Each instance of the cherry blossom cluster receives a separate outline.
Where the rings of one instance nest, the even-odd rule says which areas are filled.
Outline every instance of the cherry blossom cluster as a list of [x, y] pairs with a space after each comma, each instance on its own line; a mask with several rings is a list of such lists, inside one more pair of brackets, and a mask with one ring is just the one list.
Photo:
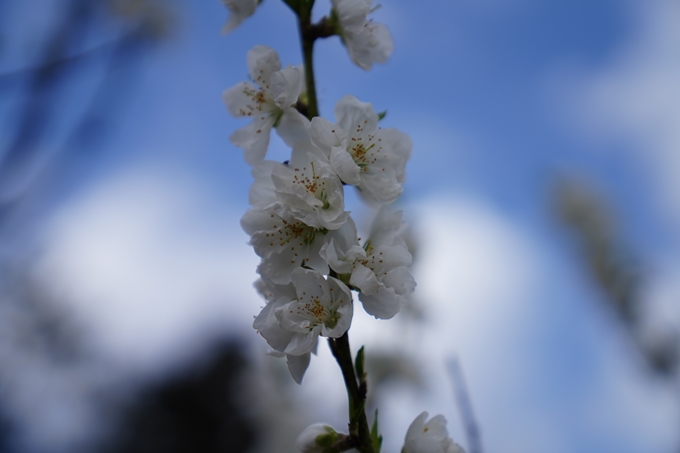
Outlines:
[[[303, 86], [300, 70], [292, 65], [282, 69], [278, 54], [267, 46], [256, 46], [247, 53], [248, 71], [254, 83], [242, 82], [224, 92], [223, 99], [232, 115], [250, 117], [251, 122], [231, 135], [232, 142], [243, 149], [245, 159], [252, 167], [253, 182], [249, 195], [250, 208], [241, 219], [242, 228], [251, 236], [250, 243], [261, 260], [258, 270], [261, 280], [260, 289], [267, 303], [255, 320], [254, 326], [276, 353], [286, 356], [291, 373], [297, 382], [301, 381], [319, 336], [337, 338], [349, 329], [353, 311], [352, 290], [357, 291], [365, 310], [376, 318], [387, 319], [395, 316], [406, 297], [413, 292], [416, 284], [408, 269], [411, 262], [411, 255], [399, 233], [402, 228], [401, 211], [391, 212], [386, 206], [401, 195], [405, 164], [411, 154], [411, 139], [396, 129], [378, 127], [379, 118], [371, 104], [362, 102], [350, 95], [344, 97], [334, 106], [337, 124], [317, 116], [310, 121], [294, 107]], [[359, 241], [355, 224], [345, 206], [344, 192], [349, 185], [355, 186], [366, 199], [385, 206], [378, 212], [369, 235], [363, 243]], [[290, 159], [285, 162], [266, 160], [266, 154], [272, 128], [291, 149]]]
[[[225, 90], [222, 96], [228, 110], [234, 117], [245, 117], [250, 121], [230, 136], [231, 143], [242, 149], [244, 159], [251, 168], [253, 182], [249, 192], [249, 208], [240, 221], [260, 261], [256, 286], [266, 303], [252, 325], [271, 347], [271, 355], [285, 357], [292, 377], [300, 384], [321, 336], [333, 339], [345, 338], [352, 321], [356, 294], [365, 311], [379, 320], [393, 318], [416, 287], [416, 283], [408, 268], [413, 259], [401, 235], [403, 228], [402, 213], [388, 207], [402, 194], [406, 163], [411, 154], [412, 144], [409, 136], [395, 129], [379, 127], [380, 118], [371, 104], [346, 94], [334, 107], [335, 122], [318, 116], [306, 116], [310, 77], [303, 67], [289, 65], [283, 68], [276, 50], [259, 44], [247, 52], [246, 61], [250, 79]], [[338, 35], [354, 63], [365, 70], [386, 61], [393, 49], [392, 39], [386, 27], [369, 19], [373, 0], [331, 0], [331, 13], [315, 26], [319, 37]], [[433, 452], [454, 453], [461, 451], [447, 436], [444, 417], [437, 416], [425, 424], [427, 414], [423, 413], [414, 422], [407, 435], [403, 451], [409, 453]], [[302, 451], [341, 451], [362, 445], [372, 451], [359, 437], [356, 419], [350, 425], [350, 436], [339, 434], [326, 425], [313, 425], [301, 434], [297, 444]], [[368, 235], [362, 241], [358, 236], [356, 225], [345, 205], [345, 191], [352, 185], [363, 198], [378, 208]], [[222, 0], [231, 13], [222, 31], [229, 32], [257, 10], [259, 0]], [[290, 157], [283, 162], [266, 159], [273, 128], [290, 150]], [[302, 9], [311, 10], [314, 0], [284, 0], [299, 16]], [[356, 371], [358, 380], [365, 379], [360, 371]]]

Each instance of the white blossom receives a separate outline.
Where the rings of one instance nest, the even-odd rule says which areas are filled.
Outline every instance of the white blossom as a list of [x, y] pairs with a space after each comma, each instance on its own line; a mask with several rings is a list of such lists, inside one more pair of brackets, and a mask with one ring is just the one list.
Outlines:
[[344, 191], [342, 183], [330, 165], [326, 163], [311, 153], [308, 153], [304, 156], [293, 156], [288, 165], [276, 167], [272, 173], [272, 181], [274, 185], [277, 199], [291, 212], [294, 217], [313, 227], [334, 230], [340, 228], [348, 219], [349, 213], [344, 211]]
[[230, 32], [240, 24], [244, 20], [254, 14], [255, 11], [259, 3], [259, 0], [222, 0], [222, 2], [229, 11], [230, 13], [227, 21], [221, 31], [224, 34]]
[[401, 453], [464, 453], [464, 450], [449, 437], [446, 427], [447, 421], [443, 415], [438, 415], [427, 421], [428, 412], [422, 412], [412, 423], [408, 429], [405, 438], [405, 442]]
[[402, 211], [391, 214], [384, 206], [376, 216], [368, 239], [363, 248], [344, 237], [344, 244], [353, 244], [348, 248], [343, 248], [343, 245], [332, 238], [321, 249], [321, 254], [332, 269], [348, 282], [350, 286], [360, 290], [359, 297], [366, 311], [377, 318], [386, 319], [392, 318], [415, 289], [416, 283], [407, 266], [411, 264], [412, 257], [399, 233], [402, 227]]
[[272, 297], [255, 319], [253, 326], [265, 339], [274, 350], [281, 354], [286, 354], [291, 369], [291, 356], [300, 363], [292, 363], [296, 370], [290, 372], [299, 384], [309, 362], [309, 354], [315, 351], [319, 336], [337, 338], [343, 335], [350, 327], [353, 311], [351, 291], [340, 281], [331, 277], [327, 279], [317, 272], [309, 269], [296, 268], [291, 275], [292, 284], [286, 285], [271, 285]]
[[[318, 341], [310, 352], [300, 355], [292, 355], [283, 353], [272, 349], [266, 352], [269, 355], [275, 357], [285, 357], [287, 362], [288, 369], [296, 383], [300, 384], [310, 362], [312, 353], [316, 354]], [[290, 285], [278, 285], [259, 279], [253, 284], [258, 292], [265, 300], [269, 304], [277, 301], [277, 297], [287, 294], [294, 294], [293, 291], [288, 292]]]
[[324, 424], [318, 423], [309, 426], [301, 432], [296, 441], [297, 448], [303, 453], [325, 453], [340, 437], [336, 431], [331, 426]]
[[371, 104], [362, 102], [353, 96], [348, 95], [339, 100], [335, 107], [335, 115], [338, 123], [334, 124], [320, 117], [316, 117], [312, 120], [309, 131], [313, 142], [325, 155], [333, 169], [344, 183], [357, 186], [367, 199], [386, 204], [393, 202], [402, 192], [402, 186], [405, 176], [405, 164], [411, 153], [412, 143], [408, 135], [391, 128], [383, 129], [378, 127], [378, 117]]
[[253, 208], [245, 213], [241, 220], [241, 225], [245, 232], [251, 236], [250, 244], [262, 261], [258, 269], [264, 280], [279, 284], [286, 284], [290, 282], [292, 271], [304, 265], [324, 274], [328, 273], [328, 266], [318, 253], [327, 241], [324, 231], [308, 226], [289, 215], [283, 217], [273, 211], [257, 208]]
[[376, 8], [371, 8], [372, 0], [332, 0], [334, 13], [339, 23], [339, 32], [353, 62], [365, 70], [370, 70], [374, 63], [384, 63], [392, 53], [394, 47], [391, 35], [384, 24], [367, 21], [368, 14]]
[[259, 44], [247, 52], [247, 63], [250, 77], [257, 86], [247, 82], [242, 82], [224, 91], [222, 97], [230, 113], [236, 117], [251, 117], [252, 121], [246, 126], [235, 131], [230, 137], [231, 142], [244, 150], [244, 158], [251, 166], [263, 160], [269, 144], [271, 128], [276, 126], [278, 133], [289, 146], [295, 146], [301, 137], [305, 136], [309, 121], [293, 107], [297, 100], [302, 88], [302, 75], [299, 69], [290, 65], [282, 70], [278, 55], [273, 49]]
[[327, 264], [320, 254], [320, 249], [332, 239], [341, 247], [349, 247], [348, 238], [356, 235], [356, 227], [350, 217], [339, 230], [330, 230], [311, 227], [296, 219], [277, 203], [267, 208], [254, 208], [246, 212], [241, 220], [241, 225], [245, 232], [251, 236], [250, 244], [254, 247], [256, 254], [262, 258], [258, 271], [264, 280], [279, 284], [288, 284], [291, 280], [292, 272], [297, 268], [304, 266], [315, 270], [325, 275], [330, 271]]
[[348, 212], [344, 212], [344, 197], [341, 183], [329, 166], [308, 153], [306, 162], [299, 159], [295, 153], [289, 164], [270, 161], [263, 161], [255, 165], [252, 170], [254, 181], [250, 188], [249, 201], [253, 208], [246, 212], [241, 220], [242, 229], [251, 237], [250, 244], [254, 247], [256, 254], [263, 259], [257, 270], [263, 278], [277, 284], [288, 284], [294, 269], [304, 266], [326, 275], [329, 271], [328, 265], [319, 253], [323, 245], [332, 239], [342, 247], [347, 248], [354, 244], [346, 242], [356, 239], [356, 227]]

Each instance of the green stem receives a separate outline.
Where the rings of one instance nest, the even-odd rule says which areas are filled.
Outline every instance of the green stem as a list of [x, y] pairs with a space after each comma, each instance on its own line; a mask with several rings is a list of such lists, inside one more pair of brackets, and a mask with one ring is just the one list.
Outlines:
[[364, 406], [366, 394], [360, 389], [353, 363], [348, 337], [348, 332], [339, 338], [335, 339], [329, 338], [329, 346], [340, 367], [345, 383], [348, 395], [350, 425], [349, 423], [350, 436], [357, 450], [362, 453], [375, 453], [368, 422]]

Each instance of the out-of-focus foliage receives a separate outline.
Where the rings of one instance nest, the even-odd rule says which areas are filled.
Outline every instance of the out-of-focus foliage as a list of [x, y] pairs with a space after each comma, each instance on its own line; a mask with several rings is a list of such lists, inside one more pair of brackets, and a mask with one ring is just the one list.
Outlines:
[[[0, 222], [7, 220], [23, 201], [34, 200], [39, 192], [49, 191], [55, 181], [66, 174], [64, 163], [72, 159], [78, 160], [80, 166], [97, 154], [130, 97], [134, 75], [144, 56], [161, 39], [169, 34], [174, 23], [169, 3], [150, 0], [129, 1], [125, 0], [96, 1], [86, 0], [60, 0], [52, 30], [39, 45], [35, 58], [27, 58], [23, 68], [0, 75], [0, 90], [14, 91], [16, 104], [11, 107], [12, 116], [3, 121], [4, 149], [0, 149]], [[95, 86], [79, 91], [77, 96], [70, 96], [67, 103], [63, 103], [63, 95], [73, 89], [74, 82], [87, 88], [97, 72], [102, 74]], [[21, 48], [34, 39], [31, 33], [4, 38], [14, 46]], [[106, 33], [115, 30], [112, 38]]]
[[173, 453], [213, 452], [222, 453], [226, 452], [237, 453], [252, 451], [258, 441], [256, 413], [250, 409], [251, 404], [243, 396], [251, 363], [245, 354], [247, 350], [240, 342], [226, 342], [215, 349], [205, 363], [183, 368], [173, 376], [165, 377], [159, 382], [141, 389], [128, 409], [119, 416], [121, 421], [119, 430], [115, 431], [105, 450], [110, 453], [160, 452]]
[[578, 180], [563, 180], [556, 187], [554, 201], [556, 212], [560, 219], [572, 232], [588, 270], [604, 293], [604, 299], [621, 320], [651, 371], [657, 375], [670, 377], [677, 375], [680, 356], [680, 345], [676, 332], [668, 326], [649, 326], [645, 321], [647, 307], [641, 290], [645, 282], [645, 276], [640, 258], [629, 248], [617, 227], [615, 217], [610, 206], [594, 188]]

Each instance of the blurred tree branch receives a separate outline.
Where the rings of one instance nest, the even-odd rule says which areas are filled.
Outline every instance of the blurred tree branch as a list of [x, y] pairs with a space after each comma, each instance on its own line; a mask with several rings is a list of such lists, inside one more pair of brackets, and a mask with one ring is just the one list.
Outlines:
[[644, 359], [650, 371], [657, 375], [665, 377], [677, 377], [680, 354], [680, 345], [677, 334], [673, 329], [663, 332], [659, 331], [650, 336], [648, 327], [644, 323], [646, 305], [641, 293], [645, 278], [635, 254], [627, 247], [617, 231], [615, 219], [607, 202], [591, 187], [581, 182], [564, 179], [557, 184], [554, 191], [554, 205], [557, 216], [566, 227], [572, 232], [588, 270], [604, 293], [609, 306], [624, 324], [628, 333]]
[[[95, 154], [96, 147], [104, 138], [104, 125], [113, 123], [128, 96], [124, 96], [135, 79], [124, 76], [140, 64], [143, 56], [157, 41], [168, 34], [172, 20], [168, 6], [152, 0], [64, 0], [63, 14], [53, 32], [46, 42], [36, 65], [0, 76], [0, 87], [23, 86], [21, 103], [6, 126], [7, 147], [0, 151], [0, 224], [8, 219], [9, 215], [36, 186], [55, 175], [54, 168], [69, 153], [77, 155], [79, 150], [87, 149], [90, 155]], [[84, 62], [96, 62], [95, 57], [102, 60], [104, 75], [92, 93], [85, 111], [71, 127], [62, 146], [55, 146], [49, 139], [52, 128], [71, 106], [59, 104], [57, 100], [68, 84], [79, 78], [86, 77], [88, 69]], [[101, 21], [118, 21], [119, 36], [84, 50], [80, 49], [81, 44], [103, 27]]]

